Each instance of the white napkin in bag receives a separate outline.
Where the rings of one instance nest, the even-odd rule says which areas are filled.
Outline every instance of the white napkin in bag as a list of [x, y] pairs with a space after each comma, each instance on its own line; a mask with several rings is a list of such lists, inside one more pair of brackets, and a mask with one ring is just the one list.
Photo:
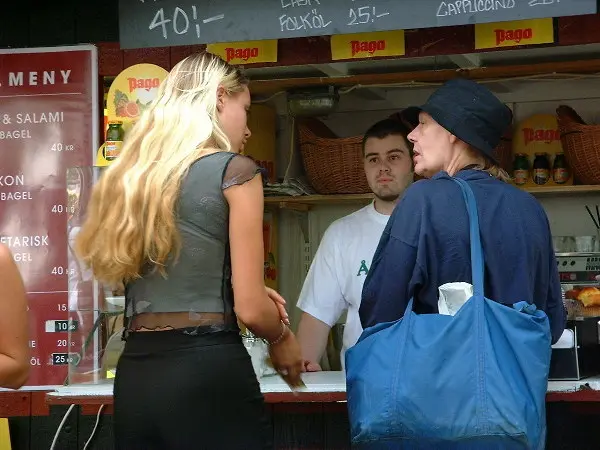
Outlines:
[[462, 282], [452, 282], [441, 285], [438, 288], [439, 295], [438, 300], [438, 306], [439, 314], [454, 316], [463, 304], [473, 296], [473, 287], [470, 283]]

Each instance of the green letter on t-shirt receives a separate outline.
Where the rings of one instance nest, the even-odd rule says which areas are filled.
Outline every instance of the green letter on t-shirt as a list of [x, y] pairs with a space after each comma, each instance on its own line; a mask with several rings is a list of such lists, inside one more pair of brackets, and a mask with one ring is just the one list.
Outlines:
[[362, 260], [358, 271], [357, 276], [360, 276], [362, 272], [365, 275], [367, 275], [368, 271], [367, 265], [365, 260]]

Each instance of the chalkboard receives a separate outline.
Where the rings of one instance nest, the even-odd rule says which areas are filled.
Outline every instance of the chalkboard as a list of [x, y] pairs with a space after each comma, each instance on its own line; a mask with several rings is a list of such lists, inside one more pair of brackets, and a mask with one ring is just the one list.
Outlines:
[[122, 48], [142, 48], [202, 44], [207, 43], [288, 38], [421, 28], [577, 15], [597, 13], [597, 0], [591, 0], [366, 0], [119, 0], [119, 17], [120, 43]]

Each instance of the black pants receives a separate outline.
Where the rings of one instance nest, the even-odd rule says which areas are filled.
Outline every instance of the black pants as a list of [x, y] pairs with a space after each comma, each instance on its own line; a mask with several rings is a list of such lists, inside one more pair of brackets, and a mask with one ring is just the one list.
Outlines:
[[118, 363], [114, 389], [114, 424], [116, 449], [121, 450], [222, 450], [254, 450], [272, 449], [272, 427], [267, 417], [263, 398], [247, 352], [238, 333], [224, 332], [195, 336], [187, 335], [178, 330], [173, 331], [137, 332], [129, 334], [124, 351]]

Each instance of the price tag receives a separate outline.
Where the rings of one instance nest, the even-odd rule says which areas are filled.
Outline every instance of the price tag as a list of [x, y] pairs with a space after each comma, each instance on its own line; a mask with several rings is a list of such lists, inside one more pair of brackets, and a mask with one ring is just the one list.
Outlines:
[[45, 323], [45, 333], [61, 332], [76, 331], [78, 328], [78, 321], [70, 320], [47, 320]]
[[75, 354], [63, 353], [51, 353], [51, 365], [59, 365], [78, 364], [79, 356]]

